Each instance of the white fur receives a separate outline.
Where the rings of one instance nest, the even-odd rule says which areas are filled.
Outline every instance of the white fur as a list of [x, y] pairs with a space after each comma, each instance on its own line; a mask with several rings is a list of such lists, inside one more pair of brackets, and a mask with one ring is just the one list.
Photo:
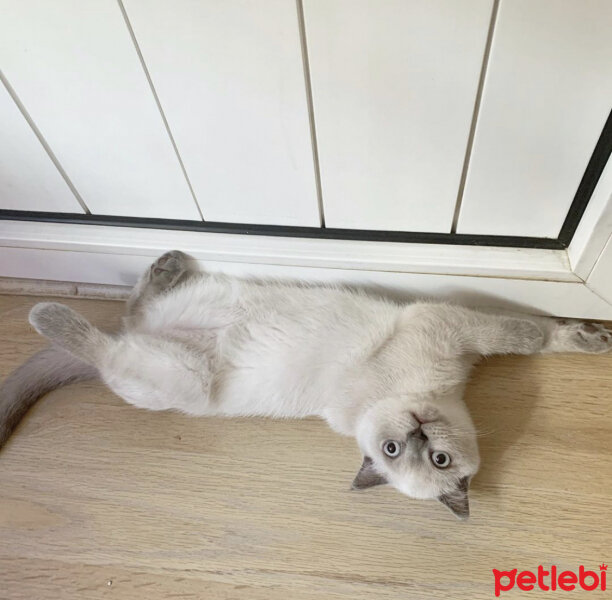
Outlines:
[[[478, 471], [479, 459], [474, 428], [462, 396], [470, 369], [477, 355], [550, 351], [608, 351], [611, 337], [604, 328], [586, 332], [583, 325], [524, 315], [498, 315], [445, 304], [418, 302], [406, 305], [370, 297], [358, 291], [293, 283], [248, 281], [197, 272], [175, 287], [147, 295], [150, 273], [137, 286], [130, 304], [134, 309], [122, 335], [95, 342], [95, 365], [110, 388], [129, 403], [153, 410], [174, 409], [193, 415], [261, 415], [283, 418], [296, 418], [314, 415], [325, 419], [336, 432], [356, 437], [363, 454], [372, 458], [372, 468], [403, 493], [419, 498], [436, 498], [453, 491], [461, 478], [470, 478]], [[406, 449], [398, 459], [388, 459], [381, 449], [386, 439], [406, 440]], [[449, 469], [438, 469], [430, 463], [430, 454], [433, 449], [447, 451], [453, 458]], [[421, 427], [428, 440], [426, 446], [412, 446], [411, 433], [419, 426], [414, 416], [431, 421]], [[53, 338], [53, 333], [38, 325], [42, 314], [50, 311], [44, 307], [33, 311], [32, 322], [41, 332]]]

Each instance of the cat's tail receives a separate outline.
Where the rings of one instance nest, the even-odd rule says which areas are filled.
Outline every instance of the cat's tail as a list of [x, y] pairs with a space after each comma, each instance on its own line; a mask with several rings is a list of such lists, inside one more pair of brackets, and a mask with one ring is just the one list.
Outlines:
[[93, 327], [82, 317], [64, 305], [53, 303], [39, 303], [30, 311], [30, 321], [37, 331], [49, 338], [56, 344], [35, 354], [25, 363], [8, 376], [0, 388], [0, 449], [4, 445], [25, 414], [40, 397], [55, 389], [74, 382], [98, 378], [98, 372], [95, 366], [97, 350], [111, 337]]
[[0, 388], [0, 449], [2, 448], [23, 417], [34, 403], [45, 394], [55, 389], [74, 382], [96, 378], [98, 374], [96, 369], [60, 348], [52, 346], [37, 353], [9, 375]]

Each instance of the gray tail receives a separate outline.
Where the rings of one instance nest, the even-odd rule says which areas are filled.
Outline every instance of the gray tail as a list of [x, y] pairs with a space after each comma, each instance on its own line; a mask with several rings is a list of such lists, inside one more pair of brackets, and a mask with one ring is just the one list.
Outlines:
[[26, 362], [9, 375], [0, 388], [0, 449], [2, 448], [23, 417], [34, 403], [45, 394], [55, 389], [74, 382], [98, 378], [98, 372], [94, 367], [86, 363], [64, 350], [55, 346], [52, 346], [35, 354]]

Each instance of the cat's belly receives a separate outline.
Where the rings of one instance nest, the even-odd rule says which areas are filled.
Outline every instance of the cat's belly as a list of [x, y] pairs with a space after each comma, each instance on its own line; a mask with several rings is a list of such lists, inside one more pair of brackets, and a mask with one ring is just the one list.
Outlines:
[[292, 377], [284, 377], [282, 373], [274, 373], [263, 369], [257, 372], [250, 369], [237, 369], [226, 375], [215, 387], [211, 407], [215, 414], [230, 416], [265, 416], [277, 418], [301, 418], [314, 415], [321, 416], [326, 399], [316, 384], [309, 385], [305, 382], [300, 382]]

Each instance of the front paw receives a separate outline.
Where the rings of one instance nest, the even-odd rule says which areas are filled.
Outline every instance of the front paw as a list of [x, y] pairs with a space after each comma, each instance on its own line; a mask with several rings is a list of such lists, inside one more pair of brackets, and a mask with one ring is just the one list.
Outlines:
[[593, 353], [597, 354], [609, 352], [612, 348], [612, 333], [599, 323], [561, 320], [553, 336], [553, 344], [560, 347], [554, 349], [557, 351]]

